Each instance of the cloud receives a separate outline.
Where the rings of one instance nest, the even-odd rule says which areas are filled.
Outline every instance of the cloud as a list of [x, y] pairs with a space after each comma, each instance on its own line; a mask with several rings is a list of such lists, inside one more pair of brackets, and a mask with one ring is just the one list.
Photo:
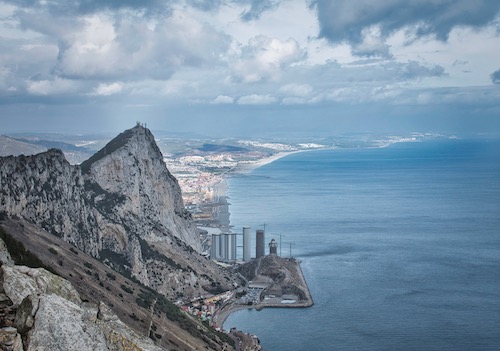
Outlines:
[[416, 61], [411, 60], [407, 63], [401, 67], [401, 71], [400, 76], [403, 80], [409, 79], [407, 80], [417, 79], [425, 77], [438, 77], [444, 75], [445, 71], [443, 67], [439, 65], [430, 66], [426, 66]]
[[57, 78], [53, 80], [43, 80], [35, 81], [29, 80], [26, 85], [27, 92], [33, 95], [40, 95], [44, 96], [53, 95], [63, 95], [72, 94], [78, 91], [79, 86], [78, 83], [71, 80]]
[[280, 87], [279, 91], [287, 95], [291, 95], [297, 97], [303, 97], [307, 96], [311, 93], [313, 89], [311, 85], [307, 84], [288, 84], [281, 87]]
[[251, 94], [253, 95], [248, 95], [240, 97], [237, 102], [238, 104], [243, 105], [262, 105], [269, 104], [273, 103], [277, 101], [276, 98], [268, 94], [267, 95]]
[[116, 94], [122, 91], [123, 89], [123, 83], [119, 82], [115, 82], [110, 84], [102, 83], [95, 89], [95, 93], [93, 94], [100, 96], [107, 96]]
[[14, 5], [21, 8], [32, 8], [40, 10], [47, 10], [53, 14], [72, 15], [85, 15], [103, 11], [132, 10], [138, 10], [149, 16], [168, 13], [170, 9], [171, 2], [159, 0], [144, 0], [140, 1], [132, 0], [81, 0], [77, 1], [55, 0], [47, 1], [25, 0], [5, 0], [4, 2]]
[[230, 37], [187, 13], [173, 11], [171, 15], [159, 21], [149, 21], [140, 14], [130, 14], [124, 15], [108, 13], [98, 13], [87, 15], [71, 20], [60, 20], [48, 13], [40, 13], [41, 21], [37, 21], [35, 12], [19, 12], [19, 19], [25, 29], [46, 35], [46, 41], [52, 41], [58, 51], [53, 56], [52, 66], [46, 70], [60, 77], [75, 79], [131, 80], [144, 79], [168, 79], [179, 67], [190, 67], [215, 66], [221, 63], [221, 58], [228, 50], [230, 43]]
[[240, 1], [242, 0], [236, 2], [250, 3], [250, 8], [244, 11], [241, 15], [241, 19], [244, 21], [250, 21], [259, 19], [262, 13], [278, 6], [280, 2], [279, 0], [252, 0], [250, 1], [246, 0]]
[[356, 1], [346, 0], [311, 0], [310, 4], [316, 10], [320, 26], [320, 36], [326, 38], [332, 42], [342, 42], [361, 43], [364, 37], [363, 31], [374, 26], [378, 27], [382, 36], [386, 37], [395, 31], [401, 29], [413, 29], [418, 36], [427, 35], [432, 35], [441, 40], [446, 41], [451, 30], [456, 27], [463, 26], [481, 27], [492, 21], [500, 11], [500, 2], [496, 0], [482, 0], [478, 1], [462, 0], [453, 1], [445, 0], [389, 0], [383, 1], [361, 0]]
[[375, 26], [371, 26], [373, 27], [366, 28], [362, 30], [362, 41], [358, 43], [353, 43], [352, 53], [357, 56], [372, 57], [393, 58], [389, 47], [384, 41], [381, 35], [379, 28]]
[[494, 72], [490, 75], [491, 79], [494, 84], [500, 84], [500, 69]]
[[446, 75], [445, 68], [439, 65], [425, 64], [412, 60], [405, 62], [399, 62], [392, 60], [368, 59], [370, 60], [361, 60], [346, 64], [340, 65], [334, 62], [323, 65], [318, 65], [313, 67], [299, 68], [304, 72], [296, 73], [299, 76], [306, 76], [307, 81], [314, 85], [314, 90], [322, 89], [341, 88], [356, 86], [384, 86], [388, 84], [406, 84], [410, 82], [417, 82], [427, 78], [441, 77]]
[[223, 95], [219, 95], [210, 103], [215, 104], [231, 104], [234, 102], [234, 98], [229, 96]]
[[187, 0], [187, 3], [192, 6], [196, 8], [200, 9], [204, 11], [211, 11], [218, 8], [221, 4], [223, 0]]
[[279, 77], [281, 70], [294, 63], [299, 61], [304, 58], [305, 53], [299, 46], [298, 42], [291, 38], [285, 41], [260, 35], [249, 40], [248, 45], [242, 48], [240, 57], [236, 62], [232, 64], [232, 75], [233, 79], [246, 83], [256, 82], [269, 79], [275, 79]]

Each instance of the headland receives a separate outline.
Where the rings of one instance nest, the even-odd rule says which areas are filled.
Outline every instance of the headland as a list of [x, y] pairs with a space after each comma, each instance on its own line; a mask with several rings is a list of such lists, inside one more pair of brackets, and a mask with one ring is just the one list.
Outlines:
[[213, 317], [213, 322], [218, 326], [222, 327], [229, 314], [242, 309], [254, 308], [258, 310], [265, 308], [299, 308], [310, 307], [314, 303], [300, 266], [300, 261], [293, 258], [284, 258], [280, 257], [275, 254], [271, 254], [234, 267], [235, 271], [243, 277], [246, 281], [246, 285], [234, 291], [232, 297], [225, 302], [215, 313]]

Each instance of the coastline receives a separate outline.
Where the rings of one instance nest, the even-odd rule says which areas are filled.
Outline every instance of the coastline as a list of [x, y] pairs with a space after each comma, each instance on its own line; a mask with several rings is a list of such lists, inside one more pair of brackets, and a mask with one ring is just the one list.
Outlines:
[[277, 160], [292, 154], [303, 152], [309, 150], [297, 150], [293, 151], [285, 151], [279, 152], [270, 156], [260, 159], [256, 161], [241, 162], [229, 173], [242, 174], [247, 174], [258, 168], [271, 163]]
[[217, 182], [213, 184], [214, 194], [217, 197], [227, 196], [228, 186], [228, 177], [234, 174], [248, 174], [256, 169], [280, 159], [289, 155], [302, 152], [308, 151], [310, 150], [296, 150], [294, 151], [287, 151], [279, 152], [275, 154], [253, 161], [240, 162], [232, 169], [222, 174]]
[[[247, 263], [247, 267], [251, 267], [255, 268], [255, 275], [249, 283], [244, 289], [251, 288], [252, 281], [262, 282], [260, 283], [255, 283], [261, 287], [254, 286], [253, 288], [262, 289], [259, 293], [259, 300], [249, 304], [239, 298], [234, 291], [230, 297], [221, 308], [215, 311], [213, 317], [213, 321], [219, 328], [224, 329], [224, 325], [229, 316], [235, 312], [246, 309], [254, 309], [259, 311], [265, 308], [305, 308], [314, 305], [314, 301], [311, 294], [301, 266], [301, 261], [296, 259], [285, 259], [274, 254], [261, 257], [252, 263]], [[291, 286], [301, 293], [292, 293], [296, 296], [288, 295], [285, 291], [290, 289]], [[286, 276], [286, 278], [277, 278], [280, 276]]]
[[299, 302], [292, 304], [281, 304], [277, 303], [271, 304], [261, 303], [254, 305], [249, 306], [247, 305], [235, 304], [231, 298], [230, 302], [223, 306], [220, 310], [216, 311], [213, 317], [213, 321], [219, 328], [223, 329], [224, 324], [228, 318], [231, 314], [241, 310], [249, 309], [255, 309], [257, 312], [265, 308], [304, 308], [311, 307], [314, 303], [310, 294], [309, 290], [307, 288], [307, 294], [310, 300], [305, 302]]

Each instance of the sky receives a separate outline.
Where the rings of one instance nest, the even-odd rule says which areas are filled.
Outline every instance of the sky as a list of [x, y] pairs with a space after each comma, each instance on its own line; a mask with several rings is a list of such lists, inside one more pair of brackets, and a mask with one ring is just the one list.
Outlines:
[[151, 129], [181, 132], [192, 132], [215, 136], [271, 135], [280, 134], [322, 136], [354, 132], [442, 132], [471, 135], [500, 134], [500, 1], [494, 0], [144, 0], [2, 0], [0, 4], [0, 134], [19, 132], [118, 132], [142, 121]]

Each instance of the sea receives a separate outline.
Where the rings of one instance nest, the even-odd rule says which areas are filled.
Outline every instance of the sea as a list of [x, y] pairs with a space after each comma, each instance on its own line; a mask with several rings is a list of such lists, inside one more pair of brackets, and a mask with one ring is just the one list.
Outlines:
[[300, 309], [291, 308], [245, 309], [231, 314], [224, 324], [225, 330], [233, 327], [257, 335], [265, 351], [323, 350], [500, 350], [500, 140], [479, 140], [447, 139], [409, 143], [395, 143], [387, 147], [320, 150], [292, 154], [246, 174], [234, 175], [229, 180], [230, 218], [233, 232], [241, 232], [243, 226], [251, 226], [253, 231], [265, 228], [266, 242], [275, 239], [279, 244], [278, 253], [285, 257], [295, 257], [299, 260], [314, 301], [313, 307]]

